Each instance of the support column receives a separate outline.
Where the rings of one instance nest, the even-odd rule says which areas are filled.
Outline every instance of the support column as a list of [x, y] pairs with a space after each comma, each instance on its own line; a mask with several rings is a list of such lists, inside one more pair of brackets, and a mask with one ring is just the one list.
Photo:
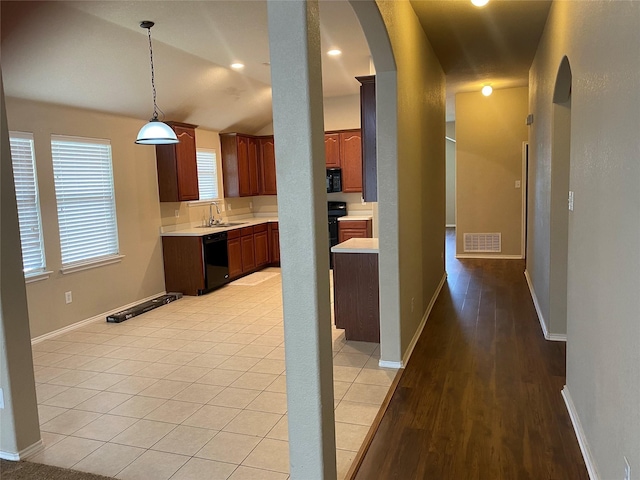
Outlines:
[[0, 405], [4, 405], [0, 410], [0, 458], [12, 460], [17, 460], [40, 449], [41, 444], [35, 388], [26, 293], [24, 280], [16, 201], [3, 87], [0, 74], [0, 284], [0, 389]]
[[277, 181], [283, 294], [289, 433], [290, 471], [292, 480], [336, 480], [336, 466], [332, 368], [332, 344], [331, 340], [327, 216], [327, 200], [325, 178], [324, 131], [318, 0], [268, 0], [268, 13]]

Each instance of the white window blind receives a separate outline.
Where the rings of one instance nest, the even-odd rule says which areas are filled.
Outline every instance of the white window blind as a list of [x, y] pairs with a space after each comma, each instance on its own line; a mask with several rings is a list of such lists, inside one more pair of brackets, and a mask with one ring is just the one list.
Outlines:
[[45, 268], [45, 261], [37, 179], [33, 137], [32, 133], [10, 132], [10, 144], [16, 195], [20, 235], [22, 248], [23, 264], [25, 276], [33, 275], [43, 272]]
[[196, 153], [199, 195], [200, 200], [209, 199], [218, 199], [218, 186], [217, 167], [216, 154], [215, 150], [209, 149], [197, 149]]
[[119, 254], [110, 140], [106, 140], [52, 135], [52, 155], [62, 258], [62, 266], [105, 258]]

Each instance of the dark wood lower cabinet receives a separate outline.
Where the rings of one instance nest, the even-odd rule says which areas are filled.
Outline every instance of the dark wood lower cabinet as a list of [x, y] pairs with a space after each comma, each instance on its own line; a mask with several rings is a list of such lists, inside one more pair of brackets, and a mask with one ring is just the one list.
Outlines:
[[246, 273], [256, 268], [254, 245], [254, 240], [253, 233], [249, 233], [251, 234], [246, 234], [241, 237], [242, 263], [242, 273]]
[[[254, 237], [255, 259], [256, 267], [259, 268], [263, 267], [269, 264], [270, 257], [269, 252], [269, 243], [268, 228], [267, 223], [259, 226], [254, 227]], [[259, 227], [261, 231], [257, 231]]]
[[346, 339], [351, 340], [380, 343], [379, 287], [378, 253], [333, 253], [334, 257], [333, 264], [335, 324], [337, 328], [344, 329]]
[[165, 287], [167, 292], [181, 292], [187, 295], [197, 295], [199, 290], [204, 289], [205, 285], [202, 241], [202, 237], [188, 237], [168, 236], [162, 238], [164, 266], [165, 280]]
[[276, 222], [270, 222], [269, 225], [270, 256], [270, 261], [271, 265], [276, 266], [280, 266], [280, 257], [279, 234], [279, 224]]
[[242, 255], [241, 240], [239, 236], [239, 230], [238, 232], [238, 236], [234, 236], [234, 238], [228, 237], [227, 246], [228, 252], [229, 274], [229, 278], [233, 279], [238, 277], [243, 274], [242, 265]]

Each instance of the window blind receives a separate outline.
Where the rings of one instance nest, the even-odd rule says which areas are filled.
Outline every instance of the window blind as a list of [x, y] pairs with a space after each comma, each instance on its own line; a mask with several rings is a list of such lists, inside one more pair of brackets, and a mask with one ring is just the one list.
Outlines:
[[67, 266], [74, 263], [85, 262], [119, 254], [110, 140], [106, 140], [52, 135], [52, 155], [61, 247], [62, 265]]
[[209, 199], [218, 199], [218, 186], [217, 169], [216, 154], [215, 150], [209, 149], [198, 149], [196, 152], [199, 194], [200, 200]]
[[21, 244], [22, 248], [23, 268], [25, 276], [41, 273], [45, 270], [45, 261], [41, 220], [35, 159], [33, 135], [29, 133], [17, 132], [10, 132], [10, 145], [16, 196]]

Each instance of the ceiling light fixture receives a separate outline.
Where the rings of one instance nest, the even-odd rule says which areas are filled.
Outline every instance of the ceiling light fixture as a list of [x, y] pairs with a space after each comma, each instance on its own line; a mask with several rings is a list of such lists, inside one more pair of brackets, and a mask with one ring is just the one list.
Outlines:
[[338, 56], [342, 54], [342, 51], [338, 49], [332, 49], [327, 52], [327, 54], [330, 56]]
[[236, 69], [241, 69], [245, 67], [245, 65], [241, 63], [237, 62], [232, 64], [231, 63], [231, 68]]
[[158, 108], [156, 102], [156, 93], [154, 73], [153, 57], [150, 28], [155, 25], [153, 21], [144, 21], [140, 23], [140, 27], [148, 30], [149, 48], [150, 52], [151, 80], [153, 95], [153, 102], [154, 108], [152, 117], [149, 122], [142, 127], [139, 132], [135, 143], [140, 144], [149, 145], [175, 144], [179, 142], [175, 133], [168, 125], [159, 120], [158, 115]]
[[471, 0], [471, 2], [474, 6], [478, 7], [482, 7], [488, 4], [489, 0]]
[[486, 85], [482, 87], [481, 92], [484, 96], [488, 96], [487, 97], [491, 95], [493, 91], [493, 89], [491, 85]]

